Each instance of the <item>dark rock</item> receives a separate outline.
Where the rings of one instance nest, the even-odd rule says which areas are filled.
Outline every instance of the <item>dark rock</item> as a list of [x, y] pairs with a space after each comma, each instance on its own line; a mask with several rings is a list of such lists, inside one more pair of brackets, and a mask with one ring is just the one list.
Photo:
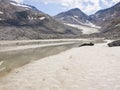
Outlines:
[[110, 43], [108, 43], [108, 46], [111, 47], [120, 46], [120, 40], [116, 40], [118, 41], [114, 41]]
[[95, 45], [91, 42], [89, 43], [84, 43], [79, 46], [79, 47], [86, 46], [93, 46]]

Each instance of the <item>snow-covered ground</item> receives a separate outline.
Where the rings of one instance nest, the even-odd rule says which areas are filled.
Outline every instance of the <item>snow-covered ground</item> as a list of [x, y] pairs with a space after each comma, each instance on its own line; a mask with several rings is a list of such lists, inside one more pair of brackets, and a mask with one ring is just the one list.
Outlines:
[[74, 27], [79, 29], [82, 30], [83, 35], [84, 34], [86, 34], [99, 33], [99, 28], [97, 28], [94, 26], [95, 27], [84, 25], [71, 24], [65, 23], [66, 25]]
[[18, 68], [10, 73], [10, 74], [0, 79], [0, 90], [120, 90], [120, 47], [116, 47], [112, 48], [106, 46], [108, 45], [105, 44], [95, 44], [97, 45], [91, 47], [89, 46], [74, 48], [70, 50], [60, 53], [60, 54], [44, 58], [37, 61], [34, 61], [29, 64], [22, 67]]

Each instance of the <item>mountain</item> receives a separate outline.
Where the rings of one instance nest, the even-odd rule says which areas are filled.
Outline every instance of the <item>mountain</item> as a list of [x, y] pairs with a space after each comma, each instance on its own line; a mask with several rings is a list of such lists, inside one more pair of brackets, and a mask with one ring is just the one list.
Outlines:
[[120, 38], [120, 2], [115, 5], [107, 9], [101, 10], [90, 16], [89, 15], [89, 20], [93, 23], [102, 27], [100, 31], [101, 31], [101, 33], [104, 37], [111, 38]]
[[120, 17], [120, 2], [115, 5], [109, 8], [102, 10], [100, 10], [94, 14], [89, 16], [89, 20], [98, 25], [102, 26], [106, 23], [112, 21], [112, 20], [118, 18], [116, 17]]
[[56, 20], [52, 17], [40, 11], [34, 7], [29, 5], [21, 4], [18, 3], [10, 0], [0, 0], [0, 40], [6, 40], [23, 39], [30, 39], [53, 38], [58, 38], [74, 37], [81, 34], [81, 31], [75, 28], [65, 25], [60, 22]]
[[88, 16], [83, 12], [79, 9], [77, 8], [75, 8], [70, 10], [69, 11], [63, 12], [55, 16], [54, 16], [57, 20], [62, 22], [66, 25], [74, 27], [82, 30], [82, 34], [87, 34], [98, 33], [99, 32], [99, 28], [101, 28], [95, 25], [89, 21], [89, 16]]
[[[63, 12], [55, 16], [55, 18], [63, 22], [63, 23], [73, 27], [75, 27], [79, 29], [82, 29], [82, 33], [85, 34], [81, 36], [86, 37], [94, 37], [111, 38], [120, 38], [120, 2], [115, 5], [109, 8], [102, 10], [97, 11], [95, 14], [88, 16], [79, 9], [75, 8], [75, 9], [68, 10], [70, 11]], [[88, 35], [85, 35], [86, 34]]]
[[120, 2], [115, 5], [112, 7], [107, 9], [101, 10], [92, 15], [88, 16], [79, 9], [77, 8], [69, 10], [70, 11], [63, 12], [59, 14], [54, 17], [52, 17], [46, 14], [32, 6], [24, 4], [22, 4], [9, 0], [0, 0], [0, 40], [7, 40], [26, 39], [39, 39], [58, 38], [67, 38], [86, 37], [93, 37], [112, 38], [120, 38]]
[[64, 22], [65, 23], [77, 24], [86, 23], [88, 18], [88, 16], [79, 9], [77, 8], [75, 8], [68, 11], [64, 12], [63, 12], [55, 16], [55, 18], [60, 20]]

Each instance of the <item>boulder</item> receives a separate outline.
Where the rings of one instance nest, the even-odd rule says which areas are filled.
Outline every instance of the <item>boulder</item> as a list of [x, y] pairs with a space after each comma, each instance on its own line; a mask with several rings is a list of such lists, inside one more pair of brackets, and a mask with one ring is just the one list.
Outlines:
[[111, 47], [120, 46], [120, 40], [116, 40], [118, 41], [114, 41], [110, 43], [108, 43], [108, 46]]
[[84, 43], [79, 46], [79, 47], [86, 46], [93, 46], [95, 45], [91, 42], [89, 43]]

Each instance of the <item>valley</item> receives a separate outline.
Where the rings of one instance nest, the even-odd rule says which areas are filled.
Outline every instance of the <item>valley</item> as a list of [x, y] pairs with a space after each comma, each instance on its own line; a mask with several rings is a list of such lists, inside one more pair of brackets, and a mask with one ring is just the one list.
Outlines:
[[[119, 2], [112, 6], [102, 10], [96, 11], [98, 12], [91, 14], [93, 15], [88, 15], [79, 8], [72, 8], [69, 10], [61, 12], [54, 16], [51, 16], [47, 14], [33, 6], [29, 5], [13, 0], [0, 0], [0, 90], [120, 90], [120, 2]], [[46, 8], [48, 3], [44, 3]], [[51, 12], [57, 9], [59, 8], [54, 8]], [[50, 2], [52, 4], [54, 0]], [[105, 0], [99, 0], [102, 2]], [[90, 2], [86, 1], [87, 2], [90, 4]], [[33, 2], [32, 0], [29, 2]], [[41, 2], [39, 1], [41, 6]]]

